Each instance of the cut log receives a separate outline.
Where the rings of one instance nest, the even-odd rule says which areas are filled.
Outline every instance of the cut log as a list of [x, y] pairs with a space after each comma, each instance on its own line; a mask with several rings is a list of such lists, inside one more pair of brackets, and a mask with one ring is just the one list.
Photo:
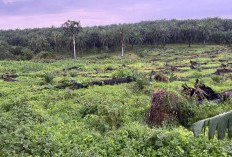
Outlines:
[[6, 78], [1, 78], [6, 82], [13, 82], [18, 81], [12, 78], [8, 77]]
[[113, 79], [98, 81], [93, 81], [87, 84], [84, 84], [75, 82], [71, 84], [62, 86], [63, 85], [59, 86], [55, 86], [55, 88], [62, 89], [67, 88], [65, 87], [69, 87], [73, 89], [87, 88], [88, 86], [99, 85], [97, 86], [110, 85], [125, 83], [129, 83], [132, 82], [136, 80], [134, 77], [127, 77], [125, 78]]
[[232, 90], [228, 90], [230, 91], [227, 91], [220, 93], [221, 99], [224, 101], [230, 99], [232, 99]]
[[104, 70], [109, 71], [111, 71], [116, 70], [116, 69], [109, 67], [108, 67]]
[[14, 82], [18, 80], [12, 79], [18, 77], [18, 75], [14, 74], [5, 74], [0, 77], [6, 82]]
[[[68, 71], [75, 70], [79, 70], [81, 68], [77, 66], [72, 66], [74, 67], [67, 68]], [[65, 69], [62, 70], [65, 71]]]
[[216, 69], [218, 70], [214, 73], [217, 75], [222, 75], [226, 73], [232, 72], [232, 70], [231, 69], [227, 69], [225, 68], [223, 69]]

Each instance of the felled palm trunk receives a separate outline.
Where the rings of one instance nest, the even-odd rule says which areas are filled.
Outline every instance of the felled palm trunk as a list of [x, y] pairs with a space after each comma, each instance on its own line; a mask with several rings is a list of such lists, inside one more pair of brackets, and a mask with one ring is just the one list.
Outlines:
[[93, 81], [87, 84], [78, 83], [76, 82], [70, 85], [66, 86], [56, 86], [56, 88], [61, 89], [65, 89], [63, 88], [69, 87], [74, 88], [72, 89], [87, 88], [89, 86], [97, 85], [100, 86], [107, 85], [111, 85], [125, 83], [129, 83], [135, 81], [135, 78], [133, 77], [127, 77], [125, 78], [111, 79], [107, 80], [97, 81]]
[[195, 83], [194, 88], [192, 88], [186, 85], [186, 84], [181, 86], [183, 87], [183, 88], [182, 92], [191, 97], [194, 97], [198, 99], [198, 101], [201, 101], [205, 99], [210, 100], [220, 99], [220, 98], [219, 94], [218, 94], [212, 90], [213, 89], [209, 87], [204, 85], [205, 84], [200, 83], [198, 79], [197, 79]]

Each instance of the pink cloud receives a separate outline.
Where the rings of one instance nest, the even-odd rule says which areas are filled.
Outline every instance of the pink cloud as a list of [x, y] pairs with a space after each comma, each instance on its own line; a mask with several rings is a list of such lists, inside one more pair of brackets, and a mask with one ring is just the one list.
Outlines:
[[82, 26], [106, 25], [108, 24], [117, 23], [121, 23], [126, 22], [118, 15], [108, 11], [90, 10], [83, 9], [79, 9], [77, 10], [72, 10], [67, 12], [55, 14], [46, 14], [38, 15], [18, 16], [2, 16], [1, 18], [0, 29], [11, 29], [32, 28], [36, 28], [54, 26], [61, 26], [65, 21], [69, 20], [73, 20], [80, 21]]
[[6, 4], [17, 2], [18, 2], [31, 1], [29, 0], [3, 0], [3, 3]]
[[189, 0], [149, 0], [140, 1], [136, 0], [130, 0], [124, 1], [120, 0], [116, 1], [112, 0], [98, 0], [97, 3], [93, 0], [87, 0], [83, 1], [79, 0], [0, 0], [0, 29], [32, 28], [56, 26], [61, 26], [66, 20], [73, 20], [80, 21], [83, 26], [104, 25], [122, 23], [132, 23], [145, 20], [168, 19], [174, 19], [172, 18], [180, 19], [199, 18], [214, 17], [231, 18], [231, 5], [228, 5], [230, 0], [213, 1], [207, 0], [203, 1], [197, 0], [193, 1]]

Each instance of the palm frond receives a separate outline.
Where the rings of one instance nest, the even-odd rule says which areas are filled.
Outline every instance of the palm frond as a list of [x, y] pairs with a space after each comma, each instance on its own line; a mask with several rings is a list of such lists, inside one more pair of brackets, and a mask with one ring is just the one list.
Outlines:
[[222, 139], [224, 138], [227, 131], [228, 131], [228, 137], [231, 138], [232, 136], [232, 111], [228, 111], [230, 112], [226, 112], [213, 117], [201, 120], [193, 124], [192, 129], [195, 136], [198, 137], [203, 129], [205, 130], [208, 125], [208, 133], [209, 139], [212, 139], [214, 137], [216, 130], [218, 134], [218, 139]]

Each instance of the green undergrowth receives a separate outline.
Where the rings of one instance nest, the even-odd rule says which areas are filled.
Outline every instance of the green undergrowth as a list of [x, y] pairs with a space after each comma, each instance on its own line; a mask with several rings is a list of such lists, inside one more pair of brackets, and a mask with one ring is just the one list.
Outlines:
[[[223, 103], [217, 103], [205, 101], [200, 105], [194, 101], [181, 93], [183, 83], [193, 88], [196, 78], [198, 78], [215, 91], [219, 92], [230, 90], [232, 82], [229, 76], [217, 76], [203, 77], [203, 75], [216, 71], [216, 69], [199, 71], [197, 70], [192, 70], [188, 67], [185, 68], [191, 71], [185, 72], [171, 72], [167, 69], [162, 69], [167, 72], [166, 76], [176, 75], [185, 77], [189, 77], [189, 81], [185, 82], [181, 81], [172, 81], [165, 83], [154, 80], [150, 74], [152, 70], [158, 71], [168, 63], [163, 60], [172, 59], [176, 59], [172, 62], [168, 62], [169, 65], [179, 65], [189, 63], [190, 58], [184, 58], [185, 53], [190, 57], [192, 53], [196, 53], [200, 54], [205, 51], [211, 51], [224, 47], [215, 45], [207, 45], [204, 49], [203, 45], [192, 45], [191, 49], [183, 45], [169, 45], [164, 49], [152, 48], [152, 47], [141, 50], [144, 54], [135, 53], [135, 50], [130, 52], [132, 54], [126, 54], [124, 59], [115, 54], [100, 54], [93, 56], [85, 56], [76, 60], [58, 60], [49, 62], [35, 61], [0, 61], [0, 74], [10, 73], [19, 75], [14, 82], [4, 82], [1, 78], [0, 86], [0, 156], [97, 156], [192, 156], [206, 157], [211, 156], [231, 156], [232, 147], [229, 140], [222, 141], [214, 139], [210, 140], [201, 134], [199, 138], [194, 138], [191, 127], [194, 122], [231, 110], [231, 101], [227, 101]], [[185, 124], [179, 124], [177, 120], [168, 121], [161, 127], [152, 127], [147, 124], [146, 119], [146, 115], [150, 108], [152, 91], [163, 90], [175, 91], [185, 102], [182, 106], [183, 114], [189, 115], [185, 119]], [[124, 84], [95, 86], [91, 86], [81, 89], [71, 89], [68, 87], [64, 89], [55, 88], [62, 83], [71, 84], [77, 82], [85, 84], [91, 81], [98, 81], [107, 79], [128, 77], [133, 76], [138, 79], [134, 82]], [[152, 62], [153, 56], [159, 54], [158, 61]], [[194, 60], [201, 61], [210, 60], [204, 58], [202, 59], [194, 58]], [[67, 70], [68, 68], [76, 66], [80, 69]], [[209, 65], [218, 65], [219, 63], [210, 62]], [[105, 70], [110, 67], [114, 70]]]

